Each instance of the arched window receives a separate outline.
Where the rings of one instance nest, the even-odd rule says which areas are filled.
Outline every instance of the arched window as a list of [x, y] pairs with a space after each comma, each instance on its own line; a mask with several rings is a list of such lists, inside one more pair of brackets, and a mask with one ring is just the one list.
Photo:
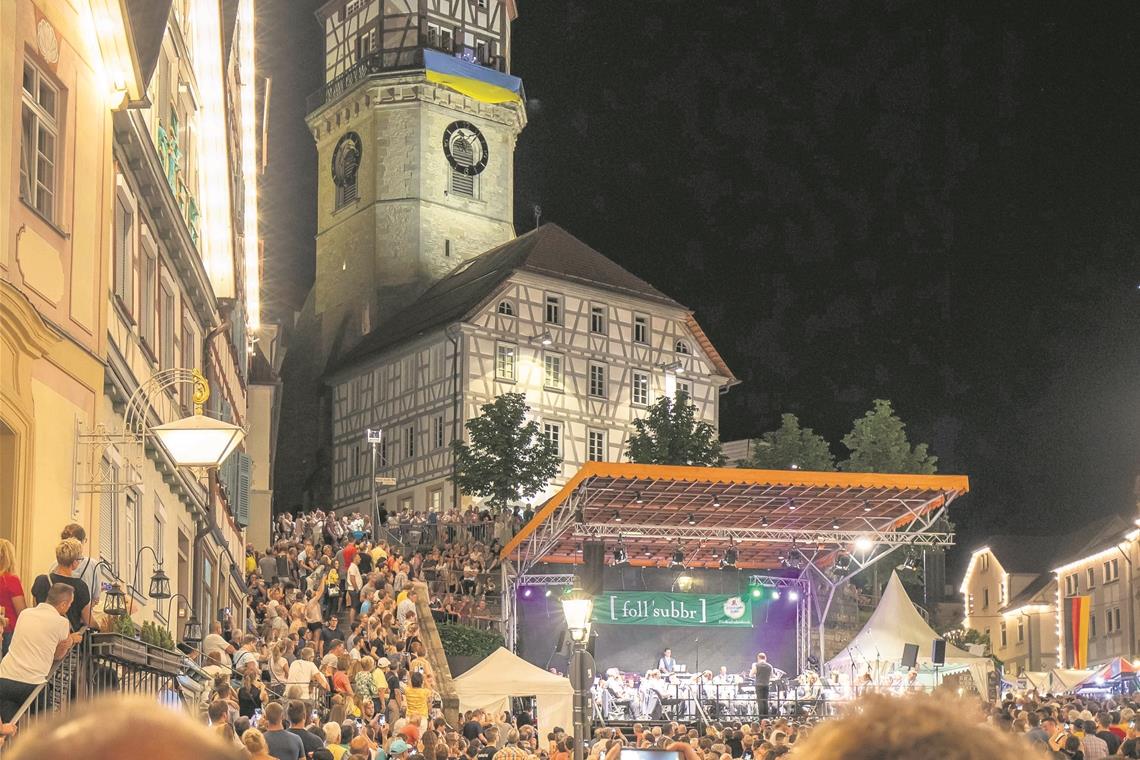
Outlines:
[[497, 307], [497, 312], [502, 315], [509, 316], [515, 316], [513, 305], [509, 300], [502, 300]]
[[685, 354], [687, 355], [691, 353], [689, 346], [686, 341], [682, 340], [677, 340], [675, 344], [675, 352], [679, 354]]

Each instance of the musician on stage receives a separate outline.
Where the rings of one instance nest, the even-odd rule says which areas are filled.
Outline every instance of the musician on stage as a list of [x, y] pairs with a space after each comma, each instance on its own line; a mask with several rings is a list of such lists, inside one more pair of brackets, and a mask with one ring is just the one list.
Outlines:
[[752, 666], [750, 673], [755, 683], [756, 698], [760, 717], [765, 718], [769, 713], [769, 687], [773, 672], [773, 666], [767, 662], [767, 655], [763, 652], [756, 654], [756, 661]]
[[675, 672], [677, 663], [672, 656], [672, 651], [668, 648], [664, 650], [663, 655], [659, 660], [658, 669], [663, 674], [668, 675]]

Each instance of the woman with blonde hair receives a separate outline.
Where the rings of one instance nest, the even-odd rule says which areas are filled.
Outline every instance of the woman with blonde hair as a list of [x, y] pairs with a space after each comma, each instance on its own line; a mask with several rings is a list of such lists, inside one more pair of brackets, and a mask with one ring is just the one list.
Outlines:
[[14, 628], [20, 614], [27, 606], [27, 599], [20, 579], [15, 572], [15, 552], [13, 544], [8, 539], [0, 539], [0, 610], [6, 619], [0, 644], [0, 657], [7, 654]]
[[250, 755], [250, 760], [276, 760], [273, 756], [269, 754], [269, 749], [263, 733], [258, 728], [249, 728], [242, 735], [241, 739], [242, 743]]

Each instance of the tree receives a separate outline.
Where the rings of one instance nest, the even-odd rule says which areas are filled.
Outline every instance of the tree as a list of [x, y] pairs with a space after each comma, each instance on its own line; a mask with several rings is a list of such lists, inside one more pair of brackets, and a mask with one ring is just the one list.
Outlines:
[[759, 440], [754, 442], [752, 458], [742, 463], [747, 466], [762, 469], [799, 469], [817, 471], [835, 471], [835, 464], [827, 442], [810, 428], [801, 428], [797, 415], [786, 413], [781, 416], [781, 426], [776, 430], [764, 433]]
[[890, 400], [875, 399], [871, 410], [854, 422], [853, 430], [842, 439], [842, 443], [851, 451], [850, 457], [839, 465], [841, 470], [855, 472], [905, 473], [930, 474], [936, 471], [937, 457], [927, 454], [927, 444], [923, 443], [911, 447], [906, 436], [905, 424], [895, 415]]
[[718, 466], [725, 464], [725, 458], [713, 427], [706, 422], [697, 420], [695, 407], [684, 392], [679, 392], [675, 400], [665, 395], [650, 407], [646, 416], [633, 422], [635, 430], [627, 445], [627, 454], [631, 462], [651, 464]]
[[452, 448], [456, 462], [454, 479], [465, 495], [483, 497], [495, 510], [502, 511], [512, 501], [533, 497], [553, 478], [558, 469], [560, 461], [555, 445], [543, 435], [537, 422], [526, 418], [529, 408], [522, 393], [509, 393], [497, 397], [494, 402], [482, 405], [480, 416], [468, 420], [465, 425], [471, 441], [470, 445], [462, 441], [452, 441]]

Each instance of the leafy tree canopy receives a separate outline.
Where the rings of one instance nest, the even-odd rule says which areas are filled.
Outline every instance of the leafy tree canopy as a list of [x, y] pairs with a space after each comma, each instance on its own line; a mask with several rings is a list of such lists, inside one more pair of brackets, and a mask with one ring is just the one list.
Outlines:
[[531, 498], [547, 485], [557, 472], [560, 460], [554, 444], [545, 438], [536, 421], [527, 419], [528, 406], [522, 393], [507, 393], [482, 406], [480, 416], [468, 420], [465, 425], [471, 443], [452, 441], [452, 448], [456, 462], [455, 480], [464, 494], [484, 498], [494, 508], [501, 511], [513, 501]]
[[864, 472], [930, 474], [936, 472], [937, 457], [927, 454], [927, 444], [910, 445], [905, 430], [905, 425], [899, 417], [895, 415], [890, 400], [875, 399], [871, 410], [854, 422], [853, 430], [842, 439], [842, 443], [851, 451], [850, 457], [838, 465], [841, 470], [853, 472]]
[[679, 392], [675, 400], [665, 395], [650, 407], [646, 416], [633, 422], [635, 429], [628, 442], [627, 453], [630, 461], [638, 463], [704, 466], [722, 466], [726, 461], [714, 428], [708, 423], [697, 419], [695, 407], [684, 392]]
[[786, 413], [781, 416], [781, 425], [778, 429], [764, 433], [761, 438], [754, 442], [752, 458], [743, 463], [748, 466], [763, 469], [799, 469], [815, 471], [835, 471], [834, 460], [826, 440], [809, 428], [801, 428], [797, 415]]

